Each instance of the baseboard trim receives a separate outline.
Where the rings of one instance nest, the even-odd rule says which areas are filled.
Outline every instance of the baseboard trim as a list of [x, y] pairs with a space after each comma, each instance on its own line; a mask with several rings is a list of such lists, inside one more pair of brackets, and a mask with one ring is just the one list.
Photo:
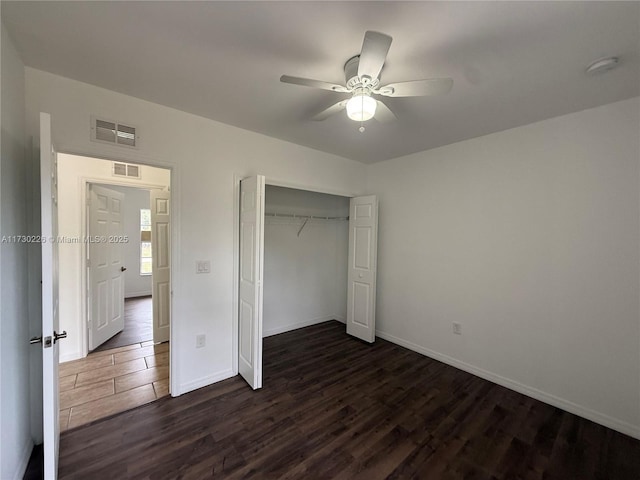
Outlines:
[[197, 379], [190, 382], [184, 383], [180, 385], [180, 391], [179, 395], [173, 395], [178, 396], [200, 388], [205, 387], [218, 382], [235, 376], [231, 368], [214, 374], [205, 376]]
[[346, 324], [346, 318], [341, 316], [336, 315], [332, 318], [335, 320], [341, 323]]
[[22, 480], [26, 472], [34, 445], [30, 438], [25, 444], [22, 450], [19, 463], [13, 476], [13, 479], [18, 480]]
[[548, 404], [635, 438], [640, 440], [640, 427], [601, 413], [567, 400], [488, 371], [449, 356], [402, 339], [382, 331], [376, 330], [376, 336], [383, 339], [472, 374], [489, 381]]
[[67, 353], [63, 355], [60, 355], [59, 359], [59, 363], [63, 363], [84, 358], [80, 353], [81, 352], [73, 352], [71, 353]]
[[305, 321], [286, 325], [266, 330], [263, 330], [263, 338], [298, 329], [336, 319], [333, 315], [329, 315]]

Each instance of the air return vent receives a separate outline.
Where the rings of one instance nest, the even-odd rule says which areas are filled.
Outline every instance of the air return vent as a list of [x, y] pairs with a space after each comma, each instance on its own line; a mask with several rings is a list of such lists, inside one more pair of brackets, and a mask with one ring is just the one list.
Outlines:
[[140, 167], [137, 165], [127, 164], [119, 162], [113, 162], [113, 175], [116, 176], [127, 177], [140, 178]]
[[139, 138], [136, 127], [113, 121], [91, 117], [91, 139], [94, 141], [136, 148], [138, 143]]

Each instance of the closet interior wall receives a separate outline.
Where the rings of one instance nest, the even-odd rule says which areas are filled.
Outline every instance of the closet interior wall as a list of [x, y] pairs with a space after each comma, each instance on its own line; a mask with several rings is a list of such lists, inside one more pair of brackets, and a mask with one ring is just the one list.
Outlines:
[[349, 212], [349, 198], [295, 189], [266, 185], [265, 196], [263, 333], [265, 337], [333, 319], [345, 322], [347, 301], [348, 218]]

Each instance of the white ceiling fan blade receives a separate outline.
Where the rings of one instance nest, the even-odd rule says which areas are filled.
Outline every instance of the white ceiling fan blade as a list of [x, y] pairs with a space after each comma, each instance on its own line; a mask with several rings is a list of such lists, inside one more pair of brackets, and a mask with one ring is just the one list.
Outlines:
[[388, 106], [381, 101], [377, 99], [377, 105], [376, 112], [374, 118], [378, 121], [382, 123], [386, 123], [397, 120], [397, 118], [394, 113], [390, 110]]
[[381, 87], [375, 92], [381, 95], [391, 97], [402, 97], [419, 96], [438, 95], [448, 93], [451, 89], [453, 85], [453, 79], [449, 78], [435, 78], [394, 83]]
[[343, 86], [322, 81], [298, 77], [296, 77], [285, 75], [280, 76], [280, 82], [316, 88], [338, 92], [343, 93], [348, 92], [347, 88]]
[[366, 31], [361, 51], [358, 67], [358, 76], [362, 77], [366, 76], [372, 79], [377, 79], [381, 71], [384, 64], [392, 41], [392, 37], [375, 31]]
[[330, 116], [339, 112], [345, 109], [348, 100], [344, 100], [335, 104], [312, 117], [312, 120], [316, 121], [320, 121], [324, 120]]

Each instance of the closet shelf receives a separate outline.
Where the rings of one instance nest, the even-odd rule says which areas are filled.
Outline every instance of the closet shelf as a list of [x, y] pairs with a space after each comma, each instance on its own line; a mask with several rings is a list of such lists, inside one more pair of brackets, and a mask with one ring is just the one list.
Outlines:
[[281, 213], [265, 213], [265, 217], [284, 218], [299, 219], [304, 221], [298, 231], [297, 236], [299, 237], [302, 231], [306, 225], [310, 220], [317, 220], [348, 221], [349, 217], [328, 216], [306, 215], [293, 214]]
[[272, 217], [292, 218], [297, 219], [304, 219], [308, 220], [312, 219], [325, 220], [337, 220], [348, 221], [350, 217], [328, 216], [306, 215], [295, 214], [279, 213], [265, 213], [265, 216]]

